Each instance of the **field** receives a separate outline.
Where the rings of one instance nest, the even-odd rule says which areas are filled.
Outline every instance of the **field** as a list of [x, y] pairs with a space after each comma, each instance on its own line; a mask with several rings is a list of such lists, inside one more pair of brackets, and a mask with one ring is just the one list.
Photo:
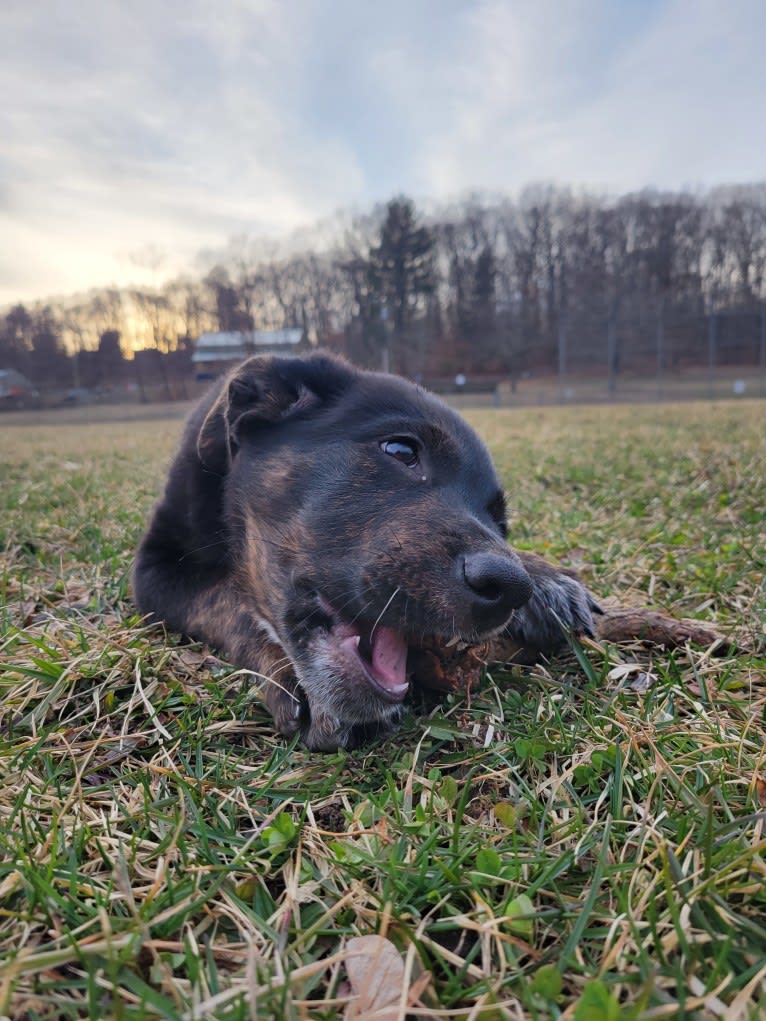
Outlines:
[[473, 412], [469, 416], [492, 448], [509, 494], [512, 542], [579, 566], [594, 591], [708, 621], [740, 643], [736, 653], [580, 646], [552, 664], [493, 672], [470, 698], [413, 706], [402, 733], [386, 746], [322, 757], [275, 737], [252, 680], [203, 649], [142, 625], [129, 601], [130, 556], [180, 428], [179, 420], [29, 425], [0, 421], [0, 1016], [18, 1019], [326, 1019], [374, 1016], [354, 1012], [346, 969], [349, 939], [378, 932], [395, 946], [404, 976], [375, 967], [401, 1007], [378, 1018], [484, 1019], [761, 1019], [766, 1017], [766, 549], [766, 404], [755, 402]]

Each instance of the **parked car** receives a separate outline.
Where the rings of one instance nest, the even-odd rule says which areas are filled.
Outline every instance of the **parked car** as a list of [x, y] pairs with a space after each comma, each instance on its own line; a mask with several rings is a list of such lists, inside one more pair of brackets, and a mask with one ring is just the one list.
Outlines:
[[13, 369], [0, 369], [0, 410], [17, 410], [38, 405], [40, 394], [30, 381], [18, 371]]
[[67, 390], [59, 403], [63, 406], [83, 405], [96, 403], [99, 399], [99, 395], [94, 389], [86, 387], [78, 387]]

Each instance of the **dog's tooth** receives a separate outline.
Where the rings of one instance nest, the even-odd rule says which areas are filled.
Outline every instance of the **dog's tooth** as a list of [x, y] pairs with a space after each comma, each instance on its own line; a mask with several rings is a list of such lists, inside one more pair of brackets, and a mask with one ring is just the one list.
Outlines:
[[450, 648], [456, 645], [460, 642], [460, 638], [457, 635], [444, 644], [444, 648]]

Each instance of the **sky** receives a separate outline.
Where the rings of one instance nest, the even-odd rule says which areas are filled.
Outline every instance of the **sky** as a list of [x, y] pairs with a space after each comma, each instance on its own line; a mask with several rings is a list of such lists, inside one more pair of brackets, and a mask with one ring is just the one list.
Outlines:
[[517, 193], [528, 183], [549, 182], [617, 194], [646, 187], [695, 189], [766, 179], [766, 0], [386, 0], [182, 0], [0, 0], [0, 306], [104, 286], [154, 282], [196, 267], [200, 250], [221, 248], [234, 236], [279, 238], [344, 209], [365, 210], [402, 192], [418, 201], [447, 200], [472, 191]]

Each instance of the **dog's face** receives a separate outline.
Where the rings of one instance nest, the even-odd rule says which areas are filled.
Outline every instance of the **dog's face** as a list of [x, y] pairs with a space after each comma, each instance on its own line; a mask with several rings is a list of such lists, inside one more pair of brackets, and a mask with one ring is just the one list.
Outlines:
[[233, 569], [254, 606], [259, 623], [289, 656], [308, 701], [349, 724], [394, 718], [408, 688], [408, 650], [432, 634], [477, 641], [499, 630], [531, 594], [531, 581], [505, 540], [505, 502], [488, 451], [470, 427], [445, 405], [410, 383], [385, 375], [363, 373], [330, 358], [246, 362], [201, 427], [198, 454], [211, 469], [226, 474], [224, 518], [229, 526]]

